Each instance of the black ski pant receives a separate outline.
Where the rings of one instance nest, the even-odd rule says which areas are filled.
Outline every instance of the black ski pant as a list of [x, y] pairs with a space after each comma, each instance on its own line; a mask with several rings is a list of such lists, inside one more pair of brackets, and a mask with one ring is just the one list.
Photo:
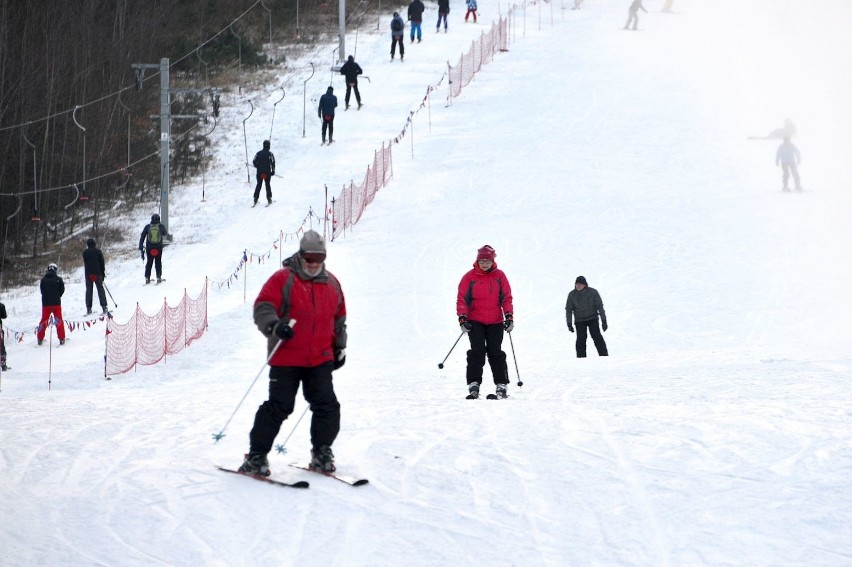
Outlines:
[[147, 260], [145, 270], [145, 276], [146, 280], [150, 280], [152, 269], [152, 265], [154, 266], [157, 278], [160, 279], [162, 276], [162, 255], [163, 251], [162, 248], [147, 248]]
[[401, 59], [404, 59], [404, 41], [402, 35], [397, 36], [392, 36], [391, 55], [392, 60], [395, 55], [396, 47], [398, 44], [400, 53]]
[[[85, 285], [86, 289], [85, 294], [85, 301], [87, 310], [91, 311], [93, 302], [93, 297], [94, 287], [96, 287], [101, 307], [106, 309], [107, 303], [102, 276], [91, 276], [86, 276]], [[95, 278], [94, 281], [89, 278]]]
[[354, 91], [357, 103], [360, 105], [361, 103], [361, 99], [359, 91], [357, 82], [353, 82], [351, 83], [347, 83], [347, 88], [345, 98], [345, 103], [347, 107], [349, 106], [351, 93]]
[[325, 142], [326, 140], [326, 133], [328, 133], [328, 140], [330, 144], [333, 140], [333, 123], [334, 117], [330, 116], [328, 117], [323, 117], [322, 128], [322, 141]]
[[333, 363], [329, 362], [315, 367], [293, 367], [271, 366], [269, 374], [269, 399], [260, 406], [256, 414], [253, 427], [250, 433], [250, 452], [266, 454], [271, 451], [275, 439], [283, 422], [294, 410], [296, 395], [301, 382], [305, 400], [309, 403], [312, 415], [310, 432], [312, 447], [331, 446], [335, 440], [340, 428], [340, 406], [333, 388], [332, 377]]
[[508, 384], [508, 371], [505, 352], [501, 350], [504, 331], [502, 323], [486, 325], [478, 322], [470, 321], [472, 327], [468, 335], [472, 347], [467, 352], [467, 367], [466, 374], [467, 384], [482, 382], [484, 366], [487, 357], [495, 384]]
[[265, 182], [266, 195], [268, 203], [272, 201], [272, 195], [270, 181], [272, 174], [269, 172], [257, 171], [256, 176], [256, 185], [254, 193], [254, 202], [256, 203], [259, 198], [262, 185]]
[[599, 356], [608, 356], [607, 347], [599, 327], [599, 323], [598, 318], [590, 321], [576, 322], [576, 350], [578, 358], [586, 357], [586, 345], [588, 333], [591, 335]]

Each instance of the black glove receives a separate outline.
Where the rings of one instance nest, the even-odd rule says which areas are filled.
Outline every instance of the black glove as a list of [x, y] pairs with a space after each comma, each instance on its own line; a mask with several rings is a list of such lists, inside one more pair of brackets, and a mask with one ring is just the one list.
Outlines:
[[608, 327], [606, 320], [602, 321], [602, 329], [604, 332], [607, 331]]
[[465, 315], [460, 315], [458, 321], [462, 332], [467, 333], [472, 329], [472, 324], [470, 323]]
[[572, 333], [574, 333], [575, 332], [574, 327], [570, 324], [568, 324], [568, 330]]
[[336, 370], [340, 369], [345, 363], [346, 358], [346, 354], [345, 349], [334, 349], [334, 362], [333, 369]]
[[286, 341], [290, 339], [294, 336], [294, 331], [287, 322], [281, 320], [274, 323], [270, 323], [268, 330], [269, 334], [276, 336], [283, 341]]
[[505, 313], [505, 320], [503, 324], [503, 329], [510, 334], [514, 327], [513, 317], [513, 313]]

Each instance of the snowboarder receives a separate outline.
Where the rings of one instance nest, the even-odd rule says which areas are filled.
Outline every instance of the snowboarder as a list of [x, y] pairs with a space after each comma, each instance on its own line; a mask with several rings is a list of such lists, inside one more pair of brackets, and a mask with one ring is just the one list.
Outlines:
[[778, 148], [776, 154], [776, 166], [781, 166], [783, 171], [783, 182], [782, 191], [789, 191], [788, 182], [791, 172], [793, 177], [796, 191], [802, 191], [798, 169], [801, 159], [800, 153], [798, 149], [790, 140], [790, 136], [785, 136], [783, 142]]
[[[607, 330], [608, 326], [602, 300], [597, 290], [589, 287], [584, 276], [578, 276], [575, 281], [575, 289], [568, 294], [566, 305], [566, 318], [569, 331], [574, 334], [575, 323], [577, 328], [576, 349], [577, 358], [586, 358], [586, 348], [587, 332], [591, 335], [599, 356], [608, 356], [607, 347], [599, 327], [598, 316], [600, 316], [600, 324], [603, 331]], [[574, 321], [572, 325], [572, 315]]]
[[145, 283], [149, 285], [151, 276], [152, 264], [154, 265], [158, 284], [162, 282], [162, 257], [164, 241], [168, 234], [165, 226], [161, 224], [159, 214], [154, 213], [151, 218], [151, 222], [144, 227], [141, 234], [139, 242], [139, 251], [144, 261], [147, 252], [147, 262], [145, 268]]
[[403, 36], [405, 23], [399, 15], [398, 12], [394, 12], [390, 25], [392, 37], [391, 52], [391, 61], [393, 61], [397, 44], [399, 45], [400, 57], [401, 61], [404, 60], [404, 45]]
[[408, 19], [411, 23], [410, 28], [410, 37], [411, 43], [413, 43], [416, 35], [418, 43], [421, 42], [422, 36], [422, 18], [425, 7], [421, 0], [412, 0], [408, 7], [407, 15]]
[[104, 314], [108, 312], [107, 301], [103, 281], [105, 278], [105, 261], [101, 250], [96, 247], [96, 242], [92, 237], [87, 240], [87, 247], [82, 253], [84, 265], [85, 285], [85, 301], [88, 315], [92, 313], [93, 297], [93, 287], [97, 288], [100, 305]]
[[461, 331], [468, 334], [471, 347], [467, 352], [466, 380], [469, 392], [468, 399], [478, 399], [484, 366], [487, 357], [496, 389], [496, 398], [506, 398], [509, 379], [505, 352], [501, 349], [504, 333], [513, 331], [513, 303], [511, 287], [506, 275], [497, 267], [495, 250], [488, 244], [479, 249], [472, 269], [463, 276], [458, 286], [457, 301], [457, 315]]
[[42, 301], [42, 315], [37, 330], [37, 337], [38, 345], [42, 345], [46, 332], [50, 317], [52, 314], [57, 328], [57, 335], [60, 345], [63, 345], [65, 341], [65, 330], [61, 305], [61, 298], [65, 290], [63, 279], [57, 275], [58, 269], [56, 263], [50, 263], [45, 274], [40, 282], [40, 289]]
[[[624, 27], [625, 30], [631, 29], [634, 31], [638, 29], [638, 12], [640, 9], [647, 14], [647, 11], [642, 4], [642, 0], [633, 0], [629, 8], [629, 12], [628, 19]], [[630, 27], [632, 22], [632, 28]]]
[[270, 369], [269, 398], [258, 409], [250, 435], [250, 448], [239, 471], [248, 474], [266, 476], [270, 474], [267, 456], [283, 422], [293, 411], [299, 384], [312, 412], [311, 429], [311, 468], [324, 472], [335, 472], [334, 456], [331, 447], [339, 432], [340, 424], [340, 406], [333, 388], [332, 373], [344, 365], [347, 340], [345, 302], [340, 283], [325, 267], [326, 251], [325, 241], [316, 231], [308, 230], [300, 241], [299, 251], [283, 262], [283, 268], [274, 273], [263, 286], [254, 304], [253, 318], [257, 327], [266, 338]]
[[257, 152], [253, 159], [252, 163], [256, 170], [256, 185], [253, 197], [253, 205], [257, 204], [260, 194], [262, 184], [265, 182], [266, 196], [268, 204], [272, 204], [271, 178], [275, 173], [275, 159], [274, 155], [270, 150], [270, 141], [264, 139], [263, 144], [263, 149]]
[[347, 88], [345, 98], [345, 109], [348, 110], [350, 106], [350, 96], [353, 89], [358, 105], [358, 109], [362, 108], [361, 98], [358, 87], [358, 76], [363, 73], [362, 68], [354, 61], [354, 56], [349, 55], [346, 63], [341, 66], [340, 73], [345, 76]]
[[330, 145], [333, 141], [333, 124], [335, 113], [335, 109], [337, 106], [337, 98], [333, 93], [333, 88], [329, 86], [325, 95], [320, 98], [318, 108], [318, 115], [322, 122], [322, 141], [324, 145], [326, 141], [326, 133], [328, 133], [328, 142]]
[[476, 0], [467, 0], [466, 4], [467, 6], [467, 11], [465, 17], [465, 22], [468, 22], [469, 15], [473, 15], [473, 22], [476, 23], [477, 19], [477, 8], [478, 8]]
[[0, 303], [0, 370], [5, 371], [9, 370], [7, 363], [7, 354], [5, 346], [5, 337], [2, 320], [8, 317], [5, 306], [1, 301]]
[[447, 17], [450, 11], [449, 0], [438, 0], [438, 20], [436, 26], [436, 32], [440, 32], [441, 21], [443, 20], [444, 24], [444, 28], [445, 34], [447, 31]]

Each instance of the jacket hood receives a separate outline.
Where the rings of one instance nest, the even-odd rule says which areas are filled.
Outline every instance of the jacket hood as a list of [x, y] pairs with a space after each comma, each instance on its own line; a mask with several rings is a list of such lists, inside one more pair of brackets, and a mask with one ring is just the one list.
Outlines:
[[326, 94], [332, 94], [333, 92], [333, 87], [329, 86], [326, 92]]

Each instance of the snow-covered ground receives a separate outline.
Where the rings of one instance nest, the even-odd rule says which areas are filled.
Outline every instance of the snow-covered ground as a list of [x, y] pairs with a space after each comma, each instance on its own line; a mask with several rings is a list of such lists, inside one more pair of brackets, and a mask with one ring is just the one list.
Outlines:
[[[281, 429], [288, 453], [269, 455], [275, 475], [312, 482], [306, 491], [276, 487], [215, 471], [213, 464], [239, 465], [256, 407], [265, 399], [264, 340], [250, 321], [253, 297], [278, 263], [278, 231], [296, 232], [309, 209], [323, 211], [325, 184], [333, 197], [352, 179], [359, 183], [377, 148], [398, 135], [427, 92], [498, 14], [482, 1], [480, 24], [463, 24], [464, 3], [453, 0], [449, 33], [434, 33], [435, 5], [428, 5], [422, 44], [406, 45], [406, 62], [388, 62], [389, 34], [359, 31], [356, 57], [371, 80], [361, 80], [364, 109], [338, 113], [334, 146], [321, 147], [315, 101], [328, 84], [332, 45], [318, 51], [307, 95], [307, 137], [302, 137], [304, 69], [242, 90], [256, 105], [247, 127], [251, 155], [270, 134], [273, 104], [286, 92], [276, 110], [272, 140], [279, 167], [273, 207], [250, 209], [242, 125], [249, 105], [231, 93], [214, 134], [216, 157], [201, 201], [201, 180], [174, 189], [170, 220], [176, 243], [165, 251], [165, 285], [144, 287], [138, 253], [106, 247], [116, 321], [126, 322], [136, 303], [149, 312], [231, 274], [244, 251], [273, 252], [268, 263], [253, 262], [235, 286], [210, 289], [209, 331], [188, 349], [158, 365], [103, 380], [104, 322], [74, 333], [63, 348], [36, 348], [33, 335], [8, 347], [11, 371], [2, 375], [0, 405], [0, 565], [23, 565], [804, 565], [852, 565], [852, 271], [849, 259], [852, 164], [851, 50], [852, 3], [842, 0], [761, 2], [676, 0], [674, 14], [660, 14], [661, 1], [647, 1], [638, 32], [622, 31], [628, 2], [587, 0], [578, 12], [547, 4], [529, 7], [509, 46], [446, 108], [446, 79], [394, 151], [394, 176], [347, 237], [329, 244], [328, 268], [340, 278], [347, 296], [350, 340], [347, 362], [334, 381], [342, 406], [342, 430], [334, 448], [340, 470], [371, 479], [357, 489], [286, 466], [309, 453], [307, 418], [293, 429], [305, 401]], [[513, 284], [516, 325], [508, 349], [513, 385], [505, 402], [465, 401], [465, 339], [437, 369], [459, 333], [455, 312], [456, 285], [486, 242]], [[610, 358], [577, 359], [564, 319], [564, 299], [580, 273], [602, 294], [608, 315]], [[804, 193], [781, 193], [774, 141], [748, 140], [780, 127], [786, 117], [797, 123]], [[36, 285], [4, 296], [11, 329], [35, 326], [39, 302]], [[78, 320], [85, 309], [78, 258], [59, 261], [67, 285], [65, 317]], [[213, 441], [258, 373], [263, 373], [218, 443]], [[150, 212], [122, 220], [137, 235]], [[343, 79], [332, 82], [343, 106]]]

